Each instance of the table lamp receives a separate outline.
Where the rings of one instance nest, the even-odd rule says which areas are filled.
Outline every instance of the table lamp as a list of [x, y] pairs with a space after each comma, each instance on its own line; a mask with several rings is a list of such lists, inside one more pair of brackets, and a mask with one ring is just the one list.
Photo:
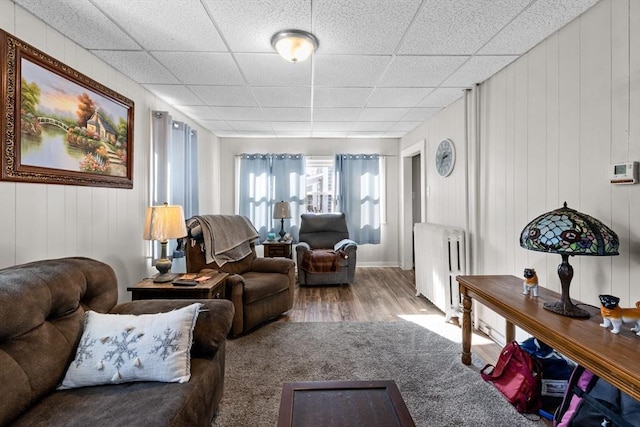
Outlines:
[[285, 234], [284, 227], [284, 219], [288, 219], [291, 218], [290, 206], [288, 202], [281, 201], [276, 203], [274, 207], [273, 215], [273, 219], [281, 219], [281, 229], [279, 233], [280, 237], [279, 241], [282, 242], [286, 239], [284, 239]]
[[143, 235], [143, 239], [148, 240], [156, 240], [160, 241], [161, 247], [161, 253], [156, 265], [159, 274], [155, 276], [153, 281], [157, 283], [162, 283], [172, 281], [177, 275], [169, 273], [171, 269], [172, 263], [167, 254], [167, 244], [169, 239], [181, 238], [187, 235], [186, 225], [182, 206], [178, 205], [169, 205], [165, 203], [161, 206], [152, 206], [147, 208]]
[[573, 277], [573, 268], [568, 261], [569, 255], [609, 256], [618, 255], [619, 240], [617, 234], [598, 220], [588, 215], [569, 208], [565, 202], [563, 207], [539, 216], [524, 227], [520, 237], [520, 246], [526, 249], [543, 252], [561, 254], [562, 261], [558, 268], [558, 274], [561, 284], [561, 301], [544, 303], [544, 308], [555, 313], [570, 317], [585, 318], [590, 316], [589, 312], [574, 305], [571, 300], [569, 294], [570, 283]]

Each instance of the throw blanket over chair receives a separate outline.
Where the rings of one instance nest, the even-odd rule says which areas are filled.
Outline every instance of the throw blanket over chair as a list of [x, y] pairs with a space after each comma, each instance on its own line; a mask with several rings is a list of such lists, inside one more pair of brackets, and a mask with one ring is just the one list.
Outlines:
[[225, 297], [231, 300], [235, 309], [232, 331], [232, 335], [238, 335], [248, 331], [258, 325], [291, 309], [293, 302], [295, 279], [295, 265], [292, 260], [283, 258], [257, 258], [255, 250], [255, 241], [258, 235], [254, 227], [246, 217], [235, 215], [207, 215], [193, 217], [187, 220], [188, 235], [183, 241], [186, 254], [186, 272], [198, 272], [208, 269], [223, 271], [230, 274], [225, 287]]
[[299, 235], [299, 242], [296, 247], [298, 267], [298, 280], [300, 285], [353, 284], [355, 272], [357, 244], [352, 240], [350, 240], [344, 213], [339, 214], [302, 214]]

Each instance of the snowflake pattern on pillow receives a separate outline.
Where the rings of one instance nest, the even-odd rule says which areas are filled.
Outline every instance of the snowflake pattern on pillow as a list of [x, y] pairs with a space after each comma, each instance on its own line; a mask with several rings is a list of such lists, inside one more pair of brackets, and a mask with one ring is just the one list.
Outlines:
[[86, 312], [84, 330], [76, 351], [75, 358], [71, 363], [58, 390], [95, 385], [140, 381], [185, 382], [190, 379], [190, 354], [193, 338], [193, 331], [201, 305], [196, 303], [186, 307], [165, 313], [137, 315], [105, 314], [90, 311]]

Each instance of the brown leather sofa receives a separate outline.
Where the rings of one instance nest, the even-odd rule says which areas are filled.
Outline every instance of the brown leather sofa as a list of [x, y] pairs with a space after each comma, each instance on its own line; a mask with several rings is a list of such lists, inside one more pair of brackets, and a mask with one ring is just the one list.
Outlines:
[[3, 388], [0, 403], [0, 425], [27, 426], [210, 426], [223, 392], [226, 337], [233, 319], [233, 305], [226, 300], [197, 300], [205, 305], [199, 314], [194, 331], [194, 343], [191, 350], [191, 379], [185, 383], [138, 382], [56, 390], [76, 352], [76, 348], [82, 334], [86, 310], [125, 314], [137, 314], [165, 312], [191, 304], [196, 300], [157, 300], [135, 301], [116, 305], [118, 291], [115, 273], [107, 264], [87, 258], [63, 258], [29, 263], [0, 270], [0, 382]]
[[235, 310], [232, 329], [232, 334], [236, 336], [246, 332], [263, 323], [291, 309], [293, 305], [295, 282], [295, 264], [292, 259], [280, 258], [258, 258], [255, 251], [255, 244], [251, 242], [251, 253], [241, 260], [227, 263], [220, 267], [215, 262], [207, 264], [200, 244], [195, 239], [188, 237], [186, 243], [186, 266], [187, 272], [198, 272], [208, 269], [223, 271], [230, 274], [226, 283], [225, 298], [232, 300]]

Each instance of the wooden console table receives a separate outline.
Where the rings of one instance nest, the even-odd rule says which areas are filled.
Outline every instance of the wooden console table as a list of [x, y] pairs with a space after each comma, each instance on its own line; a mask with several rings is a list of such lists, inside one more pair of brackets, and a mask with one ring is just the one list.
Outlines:
[[582, 306], [593, 315], [588, 319], [577, 319], [556, 314], [543, 308], [543, 302], [560, 300], [560, 294], [541, 287], [538, 299], [522, 294], [522, 279], [514, 276], [497, 275], [493, 276], [458, 276], [463, 306], [462, 333], [462, 364], [471, 364], [471, 340], [472, 332], [471, 317], [472, 297], [506, 319], [506, 343], [515, 339], [515, 325], [552, 347], [575, 362], [580, 364], [638, 400], [640, 400], [640, 337], [630, 330], [630, 324], [624, 324], [618, 335], [611, 333], [609, 328], [599, 327], [602, 320], [598, 309]]

